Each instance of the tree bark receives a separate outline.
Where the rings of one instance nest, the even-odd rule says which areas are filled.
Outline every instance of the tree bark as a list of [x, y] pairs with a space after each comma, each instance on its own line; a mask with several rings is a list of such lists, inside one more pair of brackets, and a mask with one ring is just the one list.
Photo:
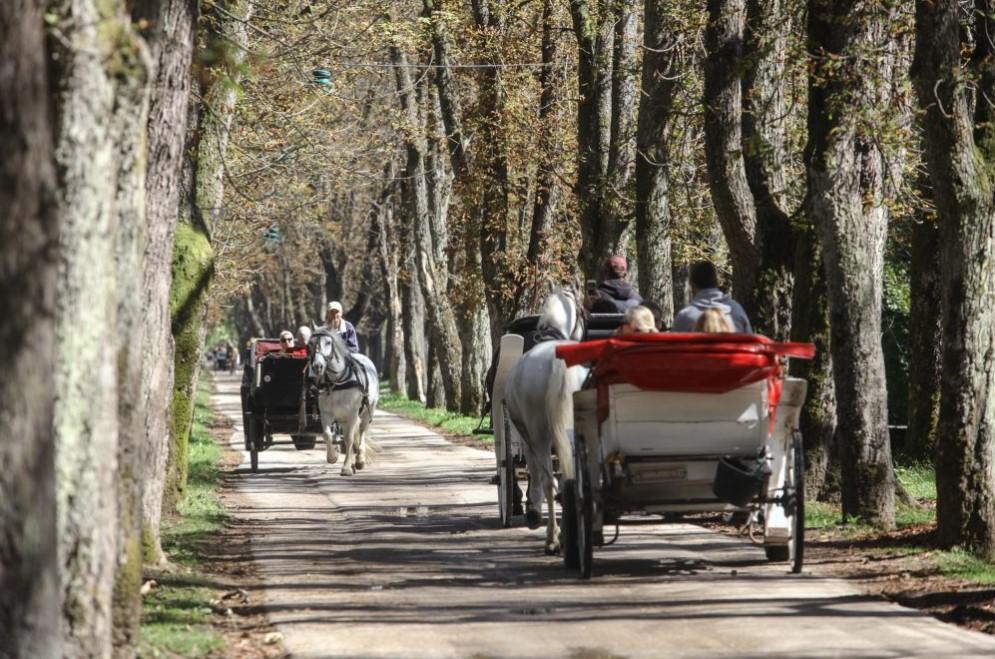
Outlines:
[[792, 328], [792, 340], [813, 343], [816, 349], [815, 359], [811, 360], [790, 360], [791, 375], [807, 380], [808, 386], [806, 400], [799, 419], [799, 427], [804, 441], [806, 490], [812, 498], [822, 498], [829, 483], [827, 479], [834, 464], [839, 464], [835, 439], [837, 423], [836, 398], [830, 337], [828, 301], [820, 249], [814, 227], [801, 234], [796, 246], [796, 257]]
[[579, 98], [577, 106], [577, 141], [578, 157], [576, 191], [578, 200], [582, 240], [580, 259], [586, 278], [598, 278], [605, 258], [620, 251], [622, 234], [625, 228], [625, 220], [617, 215], [617, 208], [609, 208], [612, 194], [619, 192], [611, 189], [612, 181], [610, 163], [612, 114], [614, 15], [600, 0], [571, 0], [570, 7], [574, 30], [578, 45], [578, 62], [577, 69]]
[[678, 66], [678, 46], [669, 17], [670, 2], [666, 0], [645, 0], [644, 47], [641, 100], [639, 106], [635, 173], [636, 181], [635, 226], [639, 289], [643, 297], [656, 302], [662, 307], [662, 318], [669, 320], [674, 317], [669, 200], [667, 173], [668, 160], [667, 138]]
[[965, 545], [987, 559], [995, 558], [995, 466], [993, 460], [995, 421], [995, 370], [991, 367], [995, 343], [995, 198], [992, 172], [995, 161], [995, 116], [990, 99], [995, 98], [995, 53], [990, 36], [995, 30], [995, 8], [989, 0], [978, 1], [968, 18], [956, 1], [916, 2], [915, 83], [924, 112], [926, 152], [943, 249], [941, 258], [943, 349], [937, 452], [937, 517], [939, 541], [946, 546]]
[[173, 381], [173, 348], [169, 310], [172, 254], [179, 205], [182, 158], [186, 135], [187, 109], [190, 91], [190, 69], [195, 28], [198, 12], [195, 0], [136, 0], [133, 10], [135, 20], [148, 22], [146, 34], [156, 66], [148, 124], [148, 145], [149, 155], [146, 185], [147, 239], [145, 257], [143, 321], [147, 331], [144, 353], [143, 397], [146, 410], [146, 451], [143, 457], [145, 491], [143, 497], [143, 548], [147, 562], [155, 563], [162, 560], [160, 529], [169, 435], [169, 410]]
[[[447, 274], [445, 263], [436, 258], [429, 204], [429, 193], [426, 170], [424, 140], [412, 133], [405, 137], [407, 157], [405, 172], [411, 183], [406, 187], [418, 275], [431, 331], [437, 334], [435, 345], [439, 351], [438, 357], [445, 389], [446, 409], [457, 410], [461, 399], [461, 387], [460, 370], [462, 366], [461, 348], [453, 309], [445, 294]], [[421, 123], [408, 69], [404, 67], [406, 58], [397, 46], [391, 46], [392, 61], [402, 65], [395, 69], [399, 99], [409, 127], [419, 127]]]
[[117, 326], [118, 294], [114, 255], [117, 228], [114, 203], [117, 191], [114, 135], [111, 128], [114, 111], [117, 52], [124, 29], [116, 3], [97, 3], [85, 0], [58, 4], [52, 9], [63, 25], [63, 39], [52, 43], [57, 52], [57, 147], [61, 260], [56, 315], [55, 409], [58, 543], [62, 593], [62, 635], [66, 657], [106, 657], [112, 654], [112, 595], [118, 557], [117, 462], [118, 440]]
[[117, 491], [119, 517], [118, 562], [113, 601], [113, 640], [115, 657], [132, 657], [138, 644], [142, 605], [140, 592], [142, 560], [142, 459], [146, 420], [142, 391], [143, 345], [145, 341], [145, 328], [142, 323], [142, 283], [146, 242], [145, 191], [147, 152], [146, 134], [153, 63], [145, 42], [128, 27], [123, 35], [130, 47], [120, 51], [121, 62], [127, 69], [129, 75], [117, 76], [116, 107], [113, 121], [117, 171], [117, 196], [115, 201], [118, 236], [115, 257], [118, 292], [117, 330], [118, 412], [119, 437], [118, 446], [119, 477]]
[[756, 248], [759, 259], [754, 291], [750, 298], [753, 305], [751, 320], [757, 331], [778, 340], [786, 340], [790, 335], [797, 235], [788, 217], [785, 172], [787, 119], [791, 114], [785, 104], [787, 39], [792, 27], [792, 17], [787, 0], [748, 0], [744, 52], [748, 65], [743, 75], [742, 144], [746, 173], [756, 212]]
[[942, 245], [939, 225], [936, 217], [924, 217], [912, 230], [912, 251], [910, 267], [910, 302], [908, 424], [906, 435], [905, 452], [911, 458], [934, 462], [937, 434], [939, 411], [943, 338], [942, 323], [942, 283], [938, 245]]
[[7, 350], [11, 377], [0, 379], [0, 424], [6, 437], [0, 443], [0, 489], [5, 495], [0, 511], [0, 635], [11, 658], [58, 657], [63, 655], [59, 626], [60, 604], [56, 526], [54, 405], [55, 337], [55, 297], [57, 288], [59, 224], [56, 211], [54, 153], [49, 102], [43, 16], [46, 3], [33, 0], [17, 0], [0, 4], [0, 87], [0, 209], [0, 235], [17, 237], [0, 242], [0, 340]]
[[833, 370], [839, 417], [847, 422], [837, 427], [842, 453], [842, 514], [857, 517], [884, 528], [893, 528], [895, 485], [889, 438], [884, 363], [881, 341], [881, 306], [884, 250], [888, 217], [885, 201], [885, 157], [875, 136], [891, 103], [888, 84], [894, 68], [894, 52], [871, 52], [883, 41], [890, 12], [883, 4], [810, 0], [808, 16], [809, 56], [816, 64], [809, 81], [809, 142], [806, 149], [808, 209], [819, 234], [829, 300]]
[[733, 267], [733, 294], [750, 316], [754, 310], [753, 297], [759, 258], [755, 243], [756, 233], [756, 209], [747, 178], [743, 156], [741, 71], [743, 67], [743, 47], [746, 13], [746, 0], [708, 0], [709, 20], [705, 35], [707, 53], [704, 78], [704, 107], [705, 147], [711, 196], [727, 243]]

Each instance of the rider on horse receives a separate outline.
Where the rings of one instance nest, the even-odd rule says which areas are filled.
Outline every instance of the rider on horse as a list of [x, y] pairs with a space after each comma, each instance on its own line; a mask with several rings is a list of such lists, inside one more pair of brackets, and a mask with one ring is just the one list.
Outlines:
[[331, 301], [327, 307], [326, 320], [326, 328], [335, 332], [344, 340], [348, 349], [351, 353], [358, 353], [359, 349], [356, 331], [352, 323], [347, 320], [343, 317], [343, 309], [342, 304], [338, 301]]

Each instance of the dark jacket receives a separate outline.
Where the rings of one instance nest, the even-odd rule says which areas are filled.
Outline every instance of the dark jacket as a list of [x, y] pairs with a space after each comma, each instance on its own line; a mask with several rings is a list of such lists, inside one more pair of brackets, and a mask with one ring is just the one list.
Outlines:
[[326, 326], [327, 329], [338, 332], [339, 336], [343, 339], [347, 347], [351, 353], [358, 353], [359, 351], [358, 340], [355, 328], [352, 323], [343, 318], [341, 321], [341, 325], [338, 330], [334, 330], [330, 326]]
[[599, 298], [609, 301], [615, 305], [617, 312], [623, 313], [628, 309], [640, 305], [643, 301], [642, 297], [636, 291], [633, 285], [625, 279], [610, 279], [604, 281], [599, 284], [596, 290]]

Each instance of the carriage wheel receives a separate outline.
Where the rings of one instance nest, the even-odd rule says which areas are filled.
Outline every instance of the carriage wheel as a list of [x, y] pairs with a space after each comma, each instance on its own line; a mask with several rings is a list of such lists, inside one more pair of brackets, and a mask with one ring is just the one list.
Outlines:
[[316, 442], [316, 438], [312, 435], [291, 435], [293, 442], [296, 449], [300, 451], [314, 449]]
[[564, 482], [562, 487], [561, 540], [564, 564], [567, 569], [579, 569], [578, 535], [577, 530], [577, 501], [578, 497], [576, 480], [572, 479]]
[[504, 431], [504, 438], [498, 476], [498, 486], [499, 514], [502, 527], [508, 528], [512, 526], [515, 495], [515, 489], [517, 485], [514, 459], [511, 449], [511, 426], [506, 414], [503, 414]]
[[794, 493], [793, 522], [791, 546], [792, 573], [800, 573], [803, 567], [804, 551], [805, 520], [804, 513], [804, 454], [801, 433], [795, 431], [792, 442], [792, 482]]
[[788, 544], [765, 547], [765, 555], [770, 562], [791, 562], [791, 573], [800, 573], [803, 565], [804, 549], [804, 456], [800, 433], [795, 432], [793, 439], [787, 465], [788, 471], [783, 495], [784, 501], [785, 515], [791, 517], [792, 534]]
[[577, 560], [581, 579], [591, 579], [593, 564], [593, 504], [591, 483], [587, 465], [586, 446], [582, 440], [577, 442], [575, 458], [576, 464], [576, 485], [574, 489], [577, 494], [576, 511], [576, 517]]
[[258, 443], [259, 445], [258, 437], [261, 433], [260, 424], [254, 416], [247, 419], [248, 422], [244, 428], [246, 444], [250, 454], [251, 471], [255, 474], [258, 470], [258, 456], [259, 452]]

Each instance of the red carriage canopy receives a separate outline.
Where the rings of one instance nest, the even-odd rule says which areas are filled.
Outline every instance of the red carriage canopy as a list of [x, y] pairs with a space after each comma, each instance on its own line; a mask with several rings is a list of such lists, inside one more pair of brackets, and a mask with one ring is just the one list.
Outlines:
[[[632, 334], [601, 340], [559, 345], [555, 354], [570, 366], [594, 362], [593, 375], [602, 395], [607, 384], [628, 383], [645, 390], [701, 393], [724, 393], [761, 380], [768, 381], [768, 400], [773, 412], [780, 398], [780, 357], [814, 358], [815, 352], [814, 344], [777, 342], [759, 335], [716, 333], [651, 333], [647, 334]], [[599, 416], [604, 420], [608, 410], [604, 409]], [[599, 407], [608, 402], [599, 400]]]

